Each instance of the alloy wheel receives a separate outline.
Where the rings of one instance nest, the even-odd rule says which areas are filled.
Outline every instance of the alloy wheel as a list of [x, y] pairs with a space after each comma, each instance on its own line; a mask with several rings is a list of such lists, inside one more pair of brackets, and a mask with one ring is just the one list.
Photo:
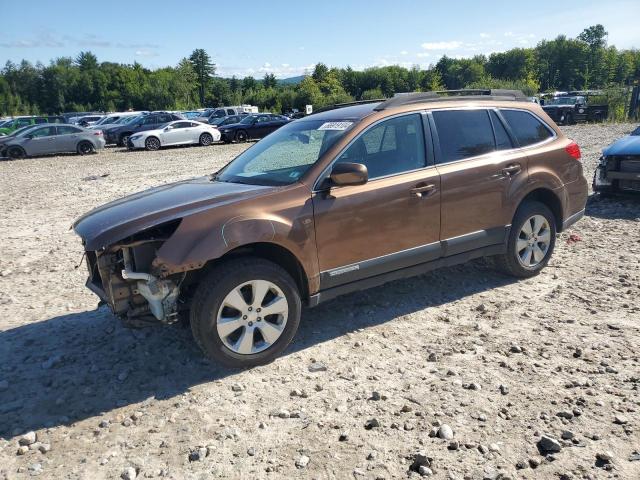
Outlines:
[[522, 226], [517, 239], [516, 250], [519, 263], [526, 268], [533, 268], [540, 264], [546, 258], [551, 242], [551, 229], [548, 221], [543, 215], [534, 215], [527, 219]]
[[237, 286], [228, 293], [222, 302], [217, 314], [216, 323], [217, 332], [224, 345], [235, 353], [243, 355], [255, 354], [270, 348], [281, 336], [287, 323], [289, 308], [287, 298], [277, 285], [267, 280], [254, 280]]
[[151, 137], [153, 138], [148, 138], [145, 143], [145, 146], [150, 150], [158, 150], [160, 147], [160, 143], [158, 139]]

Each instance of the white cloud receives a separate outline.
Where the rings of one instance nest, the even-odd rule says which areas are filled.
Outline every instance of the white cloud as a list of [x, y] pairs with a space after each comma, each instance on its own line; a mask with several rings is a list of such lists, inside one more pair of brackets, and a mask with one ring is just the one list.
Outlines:
[[400, 53], [400, 55], [404, 56], [408, 55], [409, 52], [406, 50], [402, 50]]
[[422, 58], [431, 56], [432, 55], [428, 52], [420, 52], [416, 54], [417, 57]]
[[426, 50], [454, 50], [459, 48], [464, 44], [459, 41], [448, 41], [446, 42], [426, 42], [421, 44], [421, 47]]
[[147, 57], [153, 57], [158, 56], [158, 53], [150, 50], [143, 49], [141, 50], [136, 50], [135, 53], [136, 56]]
[[512, 33], [514, 32], [508, 31], [504, 33], [504, 36], [507, 37], [511, 37], [515, 34]]
[[478, 35], [482, 38], [490, 38], [491, 36], [490, 34], [482, 32]]

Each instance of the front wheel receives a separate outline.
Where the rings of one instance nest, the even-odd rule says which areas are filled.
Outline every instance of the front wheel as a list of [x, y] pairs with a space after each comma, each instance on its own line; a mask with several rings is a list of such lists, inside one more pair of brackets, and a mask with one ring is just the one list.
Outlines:
[[555, 217], [548, 207], [542, 203], [535, 201], [529, 201], [524, 203], [519, 207], [513, 220], [508, 240], [506, 253], [495, 257], [497, 267], [506, 274], [521, 278], [527, 278], [537, 275], [548, 263], [555, 247], [556, 235], [556, 221]]
[[161, 145], [161, 144], [158, 138], [154, 137], [150, 137], [145, 140], [145, 149], [149, 151], [154, 151], [160, 149]]
[[26, 154], [24, 150], [20, 147], [14, 146], [15, 147], [10, 147], [7, 152], [8, 157], [12, 159], [21, 159], [26, 157]]
[[194, 338], [207, 357], [231, 367], [249, 367], [268, 363], [282, 353], [292, 340], [298, 328], [301, 311], [300, 294], [294, 281], [286, 271], [274, 263], [258, 258], [242, 258], [228, 261], [213, 269], [203, 280], [196, 291], [191, 305], [190, 322]]
[[212, 144], [213, 140], [213, 138], [211, 134], [207, 133], [203, 133], [202, 135], [201, 133], [199, 140], [199, 144], [202, 146], [208, 146]]

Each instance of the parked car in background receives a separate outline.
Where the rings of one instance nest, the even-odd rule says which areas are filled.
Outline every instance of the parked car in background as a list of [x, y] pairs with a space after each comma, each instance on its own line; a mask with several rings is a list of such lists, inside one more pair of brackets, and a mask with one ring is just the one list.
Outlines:
[[156, 129], [163, 125], [176, 120], [184, 120], [182, 114], [165, 112], [153, 112], [148, 114], [139, 116], [129, 122], [112, 129], [108, 129], [104, 131], [106, 143], [109, 144], [114, 143], [120, 146], [126, 146], [129, 137], [133, 134], [148, 130]]
[[201, 111], [198, 110], [194, 111], [187, 111], [181, 112], [184, 117], [189, 120], [194, 120], [199, 117], [203, 116], [204, 111]]
[[545, 102], [542, 108], [556, 123], [564, 125], [571, 125], [577, 123], [583, 123], [589, 121], [600, 122], [605, 120], [608, 116], [608, 105], [604, 104], [599, 104], [589, 101], [589, 96], [585, 95], [573, 95], [569, 94], [556, 97]]
[[7, 135], [0, 136], [0, 157], [4, 157], [6, 154], [6, 149], [4, 149], [4, 145], [11, 141], [15, 137], [21, 134], [26, 131], [38, 127], [37, 125], [27, 125], [29, 126], [22, 127], [14, 131]]
[[233, 141], [242, 142], [249, 140], [262, 138], [291, 121], [286, 117], [281, 115], [269, 114], [254, 114], [246, 116], [237, 123], [227, 125], [219, 128], [224, 142], [229, 143]]
[[91, 116], [87, 116], [79, 118], [75, 123], [75, 124], [86, 128], [95, 124], [105, 117], [102, 115], [93, 115]]
[[224, 117], [213, 118], [209, 120], [209, 124], [215, 126], [219, 128], [223, 126], [240, 122], [244, 117], [249, 114], [242, 114], [240, 115], [232, 115]]
[[162, 323], [176, 322], [180, 313], [188, 313], [195, 342], [209, 358], [238, 368], [267, 363], [285, 350], [297, 331], [303, 305], [313, 306], [340, 295], [482, 257], [493, 256], [499, 269], [517, 278], [531, 278], [544, 269], [553, 254], [557, 233], [570, 227], [583, 216], [588, 192], [577, 144], [566, 137], [538, 105], [528, 102], [521, 92], [495, 90], [480, 98], [475, 91], [466, 98], [451, 98], [430, 92], [403, 95], [379, 102], [349, 106], [321, 112], [290, 123], [239, 155], [215, 175], [163, 185], [99, 207], [78, 219], [73, 226], [85, 249], [89, 276], [86, 285], [125, 322], [136, 316]]
[[94, 129], [101, 129], [118, 124], [120, 121], [124, 121], [126, 119], [131, 119], [135, 117], [139, 116], [144, 113], [149, 113], [147, 112], [124, 112], [120, 113], [113, 113], [105, 116], [100, 120], [93, 125], [87, 128]]
[[97, 112], [67, 112], [60, 114], [64, 119], [64, 123], [72, 124], [76, 122], [81, 118], [87, 116], [99, 115], [103, 115], [103, 112]]
[[148, 130], [131, 135], [128, 140], [127, 147], [130, 149], [136, 149], [157, 150], [162, 147], [168, 146], [187, 145], [198, 144], [202, 146], [208, 146], [220, 140], [221, 136], [217, 128], [208, 124], [187, 120], [177, 120], [169, 123], [158, 129]]
[[90, 154], [104, 147], [105, 143], [102, 132], [90, 130], [75, 125], [65, 124], [46, 124], [28, 128], [14, 136], [0, 147], [3, 151], [0, 155], [15, 159], [31, 156], [70, 152], [76, 152], [82, 155]]
[[10, 120], [0, 127], [0, 135], [6, 135], [20, 128], [31, 125], [53, 123], [64, 123], [64, 118], [61, 116], [25, 116], [21, 117], [17, 117]]
[[208, 109], [199, 117], [194, 119], [203, 123], [210, 123], [212, 119], [219, 118], [223, 118], [227, 116], [254, 113], [258, 113], [258, 108], [250, 105], [243, 105], [239, 106], [233, 106], [223, 107], [212, 109]]
[[601, 194], [632, 193], [640, 193], [640, 126], [629, 135], [620, 139], [604, 149], [598, 165], [594, 174], [593, 183], [593, 190]]

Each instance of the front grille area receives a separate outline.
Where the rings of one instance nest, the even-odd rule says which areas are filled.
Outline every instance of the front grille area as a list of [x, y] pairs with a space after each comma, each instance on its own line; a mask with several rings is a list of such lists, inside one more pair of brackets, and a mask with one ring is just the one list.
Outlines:
[[640, 173], [640, 157], [623, 157], [620, 161], [619, 171], [624, 172], [636, 173]]
[[618, 185], [619, 189], [629, 191], [640, 192], [640, 181], [628, 180], [619, 180]]

